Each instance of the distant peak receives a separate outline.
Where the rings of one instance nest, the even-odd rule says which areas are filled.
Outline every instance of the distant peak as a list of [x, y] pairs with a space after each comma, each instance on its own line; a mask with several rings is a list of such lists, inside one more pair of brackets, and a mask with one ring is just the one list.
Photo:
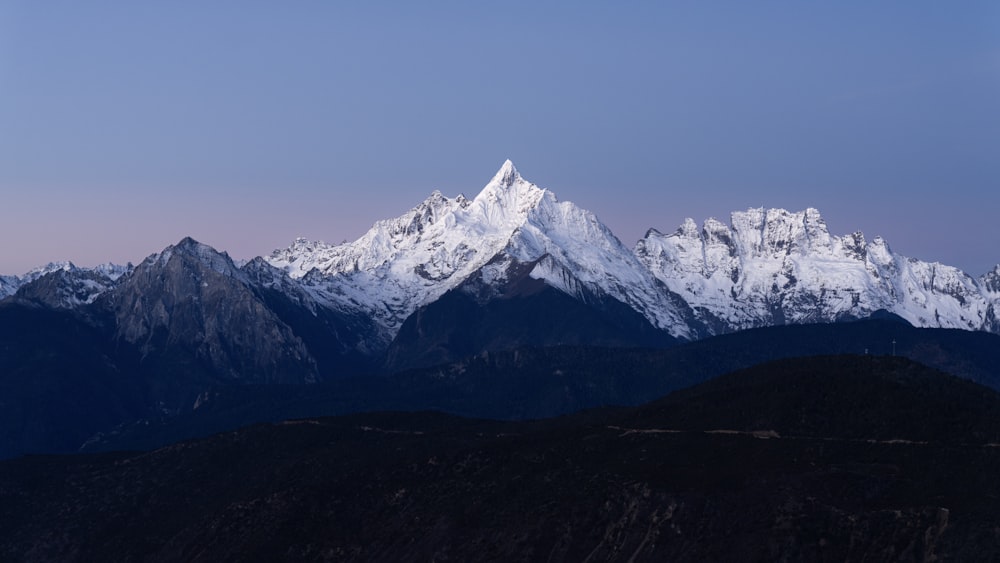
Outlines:
[[176, 244], [168, 248], [168, 249], [198, 256], [224, 255], [228, 257], [228, 252], [220, 251], [209, 245], [196, 240], [187, 235]]
[[435, 189], [421, 204], [423, 206], [428, 206], [437, 207], [448, 202], [448, 198], [442, 194], [439, 190]]
[[209, 254], [217, 253], [219, 252], [210, 246], [200, 242], [189, 236], [187, 236], [168, 248], [175, 252], [180, 252], [185, 254], [199, 256]]
[[883, 251], [888, 255], [892, 254], [891, 248], [889, 246], [887, 242], [882, 236], [877, 236], [871, 241], [870, 245], [872, 248]]
[[450, 205], [450, 200], [438, 190], [434, 190], [424, 201], [417, 205], [414, 209], [421, 214], [436, 214]]
[[164, 267], [177, 256], [183, 263], [197, 263], [223, 274], [231, 276], [237, 275], [238, 268], [227, 253], [218, 251], [213, 247], [187, 236], [175, 244], [167, 247], [158, 254], [152, 255], [145, 260], [141, 266], [147, 268], [151, 266]]
[[517, 180], [522, 179], [514, 164], [510, 159], [507, 159], [495, 175], [492, 182], [508, 187], [514, 184]]
[[184, 248], [197, 247], [201, 246], [201, 243], [189, 236], [186, 236], [177, 243], [174, 247], [177, 248]]
[[699, 232], [696, 222], [691, 218], [686, 218], [678, 228], [675, 234], [681, 236], [692, 238], [696, 238], [699, 236]]
[[160, 258], [161, 262], [166, 262], [174, 253], [180, 253], [185, 255], [194, 256], [202, 260], [211, 259], [216, 256], [225, 256], [228, 260], [228, 254], [217, 250], [209, 245], [202, 243], [187, 235], [177, 243], [166, 248], [160, 254]]

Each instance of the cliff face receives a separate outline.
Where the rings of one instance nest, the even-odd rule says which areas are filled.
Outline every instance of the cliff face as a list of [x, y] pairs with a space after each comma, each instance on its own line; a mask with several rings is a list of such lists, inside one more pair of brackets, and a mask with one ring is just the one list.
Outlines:
[[[229, 381], [251, 383], [309, 383], [317, 380], [317, 367], [302, 341], [266, 305], [254, 291], [247, 276], [234, 265], [229, 257], [190, 239], [186, 239], [145, 260], [117, 288], [105, 296], [101, 304], [111, 310], [115, 318], [116, 338], [136, 349], [138, 369], [148, 378], [168, 387], [174, 382], [202, 381], [202, 385]], [[185, 391], [183, 401], [193, 400]], [[166, 408], [179, 408], [180, 404], [170, 404]]]

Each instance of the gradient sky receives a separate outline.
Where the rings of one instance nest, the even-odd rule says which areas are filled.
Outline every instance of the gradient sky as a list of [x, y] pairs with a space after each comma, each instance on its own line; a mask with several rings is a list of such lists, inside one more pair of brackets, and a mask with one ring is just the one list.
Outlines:
[[242, 259], [286, 246], [298, 235], [334, 243], [359, 237], [375, 220], [399, 215], [438, 188], [447, 195], [475, 195], [508, 157], [526, 178], [596, 213], [629, 246], [650, 227], [671, 232], [688, 215], [700, 221], [750, 207], [819, 208], [833, 234], [883, 235], [897, 253], [956, 265], [977, 276], [1000, 261], [1000, 2], [444, 2], [0, 1], [0, 273], [19, 274], [45, 262], [68, 259], [87, 267], [104, 261], [135, 262], [189, 235]]

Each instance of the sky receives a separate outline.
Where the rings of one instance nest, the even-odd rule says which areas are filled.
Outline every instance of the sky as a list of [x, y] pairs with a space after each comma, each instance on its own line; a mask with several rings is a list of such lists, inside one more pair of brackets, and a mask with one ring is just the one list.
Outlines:
[[139, 260], [188, 235], [241, 259], [269, 253], [301, 236], [333, 243], [359, 238], [375, 220], [401, 215], [437, 189], [449, 196], [476, 194], [509, 157], [525, 178], [597, 214], [628, 246], [651, 227], [670, 233], [688, 216], [699, 222], [751, 207], [818, 208], [835, 236], [862, 230], [869, 239], [882, 235], [896, 252], [923, 260], [940, 261], [979, 276], [1000, 262], [1000, 2], [537, 2], [116, 1], [0, 0], [0, 273], [19, 274], [49, 261], [70, 260], [82, 266]]

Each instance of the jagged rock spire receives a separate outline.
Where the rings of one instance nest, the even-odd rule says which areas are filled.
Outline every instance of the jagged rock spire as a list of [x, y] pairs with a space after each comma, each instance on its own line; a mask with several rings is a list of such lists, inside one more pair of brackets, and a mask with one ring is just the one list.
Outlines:
[[491, 183], [496, 183], [508, 187], [514, 184], [517, 180], [522, 179], [514, 164], [510, 159], [507, 159], [492, 179]]

